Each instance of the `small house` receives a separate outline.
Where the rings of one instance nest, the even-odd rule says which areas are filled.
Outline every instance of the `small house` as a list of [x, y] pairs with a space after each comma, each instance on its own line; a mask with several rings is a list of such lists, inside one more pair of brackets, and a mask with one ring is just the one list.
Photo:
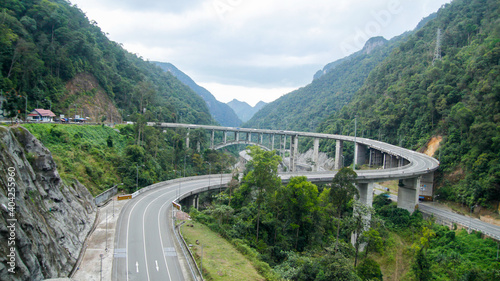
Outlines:
[[52, 122], [54, 117], [56, 116], [51, 110], [41, 109], [35, 109], [29, 114], [28, 115], [28, 121], [35, 122]]

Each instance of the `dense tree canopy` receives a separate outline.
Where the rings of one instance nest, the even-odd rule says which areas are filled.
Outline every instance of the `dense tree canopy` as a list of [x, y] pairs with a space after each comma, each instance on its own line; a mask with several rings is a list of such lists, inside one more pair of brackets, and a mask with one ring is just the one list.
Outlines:
[[[68, 81], [83, 73], [92, 75], [114, 104], [121, 110], [121, 114], [125, 116], [135, 113], [155, 112], [147, 116], [147, 120], [178, 121], [178, 115], [182, 115], [185, 122], [210, 124], [211, 117], [204, 101], [190, 89], [168, 73], [163, 72], [160, 68], [123, 49], [121, 45], [108, 39], [95, 22], [90, 22], [79, 8], [63, 0], [7, 0], [0, 3], [0, 88], [2, 94], [17, 95], [28, 98], [28, 113], [37, 106], [50, 108], [57, 114], [66, 113], [66, 109], [77, 100], [79, 96], [69, 96], [66, 86]], [[25, 106], [17, 108], [24, 117]], [[91, 95], [96, 93], [78, 93]]]

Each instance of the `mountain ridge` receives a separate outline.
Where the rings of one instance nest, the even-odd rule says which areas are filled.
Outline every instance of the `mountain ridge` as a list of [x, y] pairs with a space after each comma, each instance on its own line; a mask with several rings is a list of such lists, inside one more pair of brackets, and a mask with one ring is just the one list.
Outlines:
[[260, 100], [255, 106], [251, 106], [247, 103], [243, 101], [243, 102], [236, 99], [234, 99], [229, 102], [226, 104], [234, 110], [240, 119], [244, 122], [245, 122], [251, 119], [258, 111], [264, 107], [264, 106], [268, 104]]
[[238, 116], [233, 110], [233, 109], [226, 104], [219, 101], [208, 90], [203, 87], [198, 85], [194, 80], [171, 63], [165, 62], [153, 62], [165, 71], [169, 72], [182, 82], [184, 84], [192, 89], [196, 93], [203, 98], [207, 105], [211, 114], [217, 122], [224, 126], [236, 127], [241, 125], [242, 122]]

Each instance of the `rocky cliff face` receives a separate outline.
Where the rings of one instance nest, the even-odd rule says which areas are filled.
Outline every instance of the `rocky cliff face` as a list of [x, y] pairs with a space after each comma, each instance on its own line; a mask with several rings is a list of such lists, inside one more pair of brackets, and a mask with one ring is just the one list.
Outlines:
[[0, 125], [0, 280], [42, 280], [46, 278], [64, 277], [69, 274], [77, 259], [85, 239], [95, 220], [96, 208], [92, 197], [86, 188], [77, 181], [69, 186], [63, 183], [57, 171], [56, 166], [49, 151], [32, 135], [25, 129], [21, 127], [6, 128]]

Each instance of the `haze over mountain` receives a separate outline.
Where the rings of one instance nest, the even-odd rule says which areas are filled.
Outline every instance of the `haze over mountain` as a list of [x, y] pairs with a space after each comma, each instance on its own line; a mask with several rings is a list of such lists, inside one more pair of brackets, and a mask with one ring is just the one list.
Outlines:
[[[316, 73], [312, 83], [282, 97], [266, 106], [244, 125], [254, 127], [264, 126], [275, 129], [281, 128], [347, 135], [354, 135], [354, 120], [357, 115], [357, 135], [416, 149], [424, 149], [428, 142], [442, 139], [436, 157], [442, 161], [437, 184], [444, 186], [437, 192], [444, 198], [473, 204], [500, 200], [500, 177], [499, 172], [500, 146], [500, 79], [499, 75], [500, 45], [499, 4], [496, 0], [480, 1], [456, 0], [444, 6], [436, 13], [422, 20], [415, 30], [389, 40], [378, 37], [370, 39], [362, 50], [350, 56], [326, 65], [324, 69]], [[352, 157], [352, 146], [346, 152], [347, 164]], [[332, 147], [325, 144], [320, 145], [324, 151], [330, 152]], [[310, 147], [311, 143], [303, 145], [303, 149]]]
[[241, 120], [245, 122], [252, 118], [260, 109], [264, 107], [264, 106], [268, 104], [262, 101], [258, 102], [254, 107], [250, 106], [248, 103], [240, 101], [236, 99], [232, 100], [226, 104], [233, 109]]
[[169, 72], [203, 98], [207, 104], [211, 114], [217, 122], [223, 126], [227, 126], [234, 127], [240, 126], [242, 122], [238, 117], [231, 107], [226, 104], [219, 101], [207, 90], [199, 85], [191, 78], [172, 64], [170, 63], [158, 62], [154, 62], [164, 70]]
[[436, 193], [442, 198], [473, 206], [479, 202], [500, 202], [500, 93], [500, 6], [498, 0], [456, 0], [437, 11], [436, 17], [424, 24], [422, 28], [402, 40], [386, 59], [375, 67], [348, 104], [322, 122], [318, 130], [327, 133], [354, 135], [353, 119], [357, 116], [358, 135], [415, 149], [421, 149], [430, 141], [442, 140], [435, 155], [441, 162], [437, 183], [442, 186]]
[[259, 123], [271, 129], [283, 129], [305, 131], [313, 131], [327, 117], [350, 102], [352, 95], [363, 85], [365, 79], [373, 68], [387, 57], [400, 40], [406, 36], [406, 34], [388, 41], [381, 37], [372, 38], [365, 45], [363, 49], [347, 57], [329, 64], [315, 74], [312, 83], [283, 96], [263, 108], [244, 125], [251, 127], [257, 127]]

